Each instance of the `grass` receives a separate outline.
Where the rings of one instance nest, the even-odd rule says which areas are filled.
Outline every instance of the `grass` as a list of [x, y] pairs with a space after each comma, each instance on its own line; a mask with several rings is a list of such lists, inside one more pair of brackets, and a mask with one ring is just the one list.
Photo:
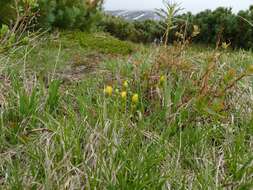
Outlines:
[[69, 34], [64, 34], [65, 37], [73, 39], [73, 40], [78, 42], [81, 46], [82, 47], [89, 50], [90, 51], [94, 51], [106, 54], [119, 55], [127, 55], [134, 52], [136, 49], [135, 45], [133, 43], [125, 41], [122, 41], [105, 33], [99, 33], [91, 34], [80, 32], [73, 32]]
[[[0, 105], [0, 189], [169, 189], [252, 189], [253, 148], [252, 81], [252, 53], [243, 51], [201, 50], [190, 47], [180, 51], [176, 46], [165, 49], [161, 47], [143, 47], [135, 45], [140, 51], [135, 52], [129, 51], [128, 43], [105, 37], [100, 42], [100, 37], [81, 33], [77, 35], [63, 34], [59, 36], [46, 36], [45, 40], [36, 40], [25, 46], [14, 49], [7, 54], [0, 55]], [[106, 86], [112, 87], [112, 93], [103, 91]], [[138, 94], [138, 100], [132, 101], [133, 94]], [[126, 92], [127, 96], [123, 99], [120, 92]], [[114, 49], [115, 43], [124, 47]], [[84, 70], [77, 69], [84, 66]], [[66, 75], [69, 80], [65, 81]]]

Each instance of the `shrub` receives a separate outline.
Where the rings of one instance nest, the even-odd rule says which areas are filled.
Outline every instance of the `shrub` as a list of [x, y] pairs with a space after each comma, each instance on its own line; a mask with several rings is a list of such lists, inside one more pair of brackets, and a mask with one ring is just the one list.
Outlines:
[[[55, 27], [66, 29], [71, 29], [76, 28], [84, 30], [89, 30], [93, 29], [97, 22], [100, 18], [100, 10], [102, 2], [101, 0], [91, 1], [94, 3], [90, 3], [90, 1], [84, 0], [60, 0], [62, 1], [54, 0], [35, 0], [36, 7], [34, 7], [32, 11], [37, 14], [37, 19], [39, 26], [47, 29], [51, 29]], [[8, 24], [13, 20], [17, 19], [16, 15], [16, 11], [19, 11], [26, 8], [25, 7], [26, 1], [22, 0], [18, 1], [18, 8], [14, 8], [14, 0], [8, 1], [5, 0], [0, 2], [0, 18], [1, 16], [0, 22]], [[15, 10], [19, 8], [20, 10]]]
[[77, 38], [78, 41], [82, 47], [97, 51], [102, 53], [109, 54], [116, 54], [125, 55], [129, 54], [133, 52], [135, 48], [134, 44], [133, 44], [129, 42], [118, 40], [118, 39], [106, 34], [100, 33], [95, 35], [86, 33], [87, 34], [80, 32], [73, 34], [74, 38]]
[[96, 3], [94, 4], [89, 4], [87, 0], [68, 0], [64, 1], [48, 0], [39, 0], [40, 15], [39, 16], [39, 22], [41, 26], [49, 28], [53, 27], [64, 28], [76, 28], [84, 30], [91, 30], [100, 18], [99, 10], [100, 6], [100, 1], [96, 1]]
[[15, 12], [10, 6], [10, 1], [8, 0], [1, 0], [0, 3], [0, 25], [4, 23], [6, 24], [7, 23], [11, 20], [13, 20], [15, 17]]
[[127, 40], [135, 42], [150, 43], [154, 42], [155, 40], [160, 39], [163, 34], [163, 30], [160, 23], [156, 21], [149, 20], [141, 21], [130, 22], [125, 20], [124, 19], [112, 16], [104, 16], [104, 18], [101, 23], [100, 25], [104, 31], [109, 33], [114, 36], [122, 40]]
[[134, 22], [134, 26], [137, 31], [137, 36], [136, 34], [137, 41], [142, 41], [140, 42], [148, 43], [157, 41], [161, 40], [162, 36], [163, 36], [164, 30], [162, 26], [162, 23], [156, 21], [150, 20], [146, 20], [141, 22], [140, 21], [136, 21]]
[[[247, 10], [241, 11], [237, 14], [233, 13], [231, 8], [226, 8], [220, 7], [213, 11], [209, 10], [206, 10], [194, 15], [190, 12], [179, 15], [175, 17], [173, 25], [178, 27], [173, 27], [168, 35], [168, 42], [176, 41], [178, 37], [176, 36], [177, 32], [181, 32], [187, 36], [191, 35], [193, 31], [194, 25], [198, 26], [200, 30], [200, 34], [193, 41], [197, 43], [211, 44], [215, 45], [218, 41], [219, 46], [223, 42], [230, 44], [234, 48], [243, 48], [248, 49], [253, 48], [253, 5]], [[101, 25], [105, 31], [121, 39], [126, 40], [130, 40], [135, 42], [139, 42], [148, 43], [163, 39], [164, 41], [164, 36], [166, 24], [163, 20], [159, 22], [146, 20], [147, 21], [138, 21], [130, 22], [120, 18], [116, 18], [111, 16], [108, 16], [103, 19], [103, 21]]]
[[132, 23], [125, 20], [121, 18], [112, 16], [104, 16], [104, 17], [100, 25], [104, 31], [109, 33], [120, 39], [125, 40], [131, 40], [131, 38], [130, 36], [135, 34], [136, 32], [133, 24]]

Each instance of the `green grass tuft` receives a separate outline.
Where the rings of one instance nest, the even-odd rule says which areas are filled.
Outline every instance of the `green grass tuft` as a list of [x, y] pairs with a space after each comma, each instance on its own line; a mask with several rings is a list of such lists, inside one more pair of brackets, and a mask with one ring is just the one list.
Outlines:
[[94, 50], [105, 54], [128, 55], [132, 53], [133, 53], [136, 48], [136, 47], [133, 43], [125, 41], [122, 41], [118, 39], [107, 34], [102, 33], [94, 34], [96, 35], [92, 34], [83, 33], [79, 32], [80, 33], [75, 33], [75, 38], [77, 38], [81, 46], [90, 50]]

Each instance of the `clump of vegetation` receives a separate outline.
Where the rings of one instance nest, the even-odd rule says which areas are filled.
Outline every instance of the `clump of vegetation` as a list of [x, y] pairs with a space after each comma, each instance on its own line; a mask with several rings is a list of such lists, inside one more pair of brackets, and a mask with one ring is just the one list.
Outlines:
[[118, 17], [108, 16], [106, 14], [102, 20], [100, 26], [101, 29], [106, 32], [122, 40], [126, 40], [138, 43], [146, 43], [144, 44], [156, 42], [159, 43], [162, 38], [164, 31], [162, 26], [161, 23], [154, 21], [150, 20], [142, 21], [138, 21], [130, 22]]
[[97, 23], [101, 18], [100, 12], [102, 3], [104, 1], [98, 0], [91, 1], [87, 0], [67, 0], [63, 1], [51, 0], [34, 0], [30, 1], [24, 0], [13, 0], [9, 1], [1, 1], [0, 8], [0, 23], [11, 25], [16, 21], [21, 22], [19, 21], [20, 13], [25, 12], [28, 8], [30, 13], [36, 14], [36, 22], [37, 28], [43, 28], [49, 30], [53, 28], [70, 29], [93, 30]]
[[30, 35], [26, 31], [33, 29], [33, 25], [36, 15], [34, 11], [33, 13], [33, 9], [37, 6], [36, 5], [35, 1], [20, 1], [16, 0], [18, 1], [6, 1], [0, 2], [0, 51], [5, 51], [13, 47], [18, 45], [27, 44], [29, 40], [33, 38], [37, 35], [35, 31], [34, 34]]
[[[170, 8], [171, 15], [168, 15], [167, 9], [158, 14], [162, 16], [162, 21], [138, 21], [130, 22], [122, 19], [111, 17], [105, 18], [102, 25], [105, 31], [123, 40], [130, 40], [136, 42], [150, 43], [155, 42], [167, 41], [167, 43], [173, 43], [177, 38], [177, 32], [181, 30], [190, 35], [192, 34], [194, 26], [198, 26], [200, 30], [200, 34], [192, 41], [198, 44], [203, 44], [215, 46], [219, 39], [223, 42], [227, 42], [233, 48], [240, 48], [251, 49], [253, 46], [253, 42], [252, 35], [253, 37], [252, 22], [253, 9], [252, 5], [247, 11], [239, 11], [238, 14], [233, 13], [231, 8], [226, 8], [220, 7], [213, 11], [209, 10], [203, 11], [194, 15], [195, 14], [189, 13], [179, 14], [180, 9], [177, 9], [176, 3], [173, 11], [173, 5], [168, 4], [166, 9]], [[167, 31], [169, 28], [170, 32]], [[246, 35], [241, 35], [243, 33]]]
[[[119, 40], [107, 34], [102, 33], [66, 32], [56, 32], [35, 37], [27, 36], [27, 43], [13, 45], [10, 34], [14, 33], [16, 38], [17, 32], [11, 32], [10, 26], [3, 26], [0, 32], [0, 40], [4, 39], [12, 45], [8, 46], [8, 53], [0, 53], [0, 189], [174, 189], [252, 189], [253, 185], [252, 179], [253, 157], [252, 151], [253, 137], [253, 112], [252, 89], [253, 72], [252, 61], [252, 52], [228, 50], [229, 44], [220, 37], [215, 49], [207, 49], [189, 45], [199, 34], [199, 27], [194, 25], [190, 27], [192, 32], [185, 31], [186, 27], [179, 26], [172, 46], [159, 46], [155, 45], [145, 46]], [[169, 23], [167, 37], [172, 33], [173, 29]], [[101, 55], [110, 59], [95, 59]]]
[[103, 53], [107, 54], [126, 55], [131, 54], [136, 48], [134, 44], [130, 42], [124, 41], [122, 41], [107, 34], [103, 33], [98, 33], [94, 35], [85, 33], [87, 34], [85, 34], [80, 32], [78, 33], [74, 33], [73, 37], [76, 39], [77, 39], [81, 46], [87, 49], [92, 50]]
[[[252, 6], [247, 10], [243, 11], [239, 11], [238, 14], [233, 13], [231, 8], [224, 8], [220, 7], [213, 11], [209, 10], [204, 11], [194, 15], [190, 13], [184, 14], [179, 18], [186, 19], [191, 23], [199, 26], [201, 31], [199, 36], [195, 40], [195, 42], [207, 44], [216, 44], [219, 38], [223, 41], [230, 43], [233, 48], [244, 48], [249, 49], [253, 47], [252, 44], [253, 39], [252, 38], [252, 23], [253, 8]], [[246, 35], [239, 35], [243, 32]]]
[[101, 18], [100, 12], [101, 6], [103, 1], [99, 0], [89, 1], [91, 0], [69, 0], [65, 1], [45, 0], [38, 0], [39, 14], [38, 23], [43, 27], [47, 29], [52, 27], [68, 29], [79, 29], [88, 31], [92, 31], [98, 22]]
[[[115, 45], [111, 37], [105, 36], [89, 35], [79, 32], [72, 35], [62, 33], [63, 37], [58, 38], [52, 37], [50, 46], [44, 39], [36, 45], [40, 53], [35, 54], [39, 61], [30, 63], [29, 58], [33, 56], [34, 47], [31, 42], [15, 51], [10, 51], [13, 55], [0, 54], [1, 71], [0, 121], [0, 186], [4, 189], [8, 188], [27, 189], [35, 188], [54, 189], [72, 188], [109, 189], [166, 189], [171, 188], [178, 189], [187, 187], [196, 189], [207, 188], [240, 188], [251, 189], [252, 147], [253, 126], [252, 109], [252, 54], [243, 51], [233, 52], [218, 49], [210, 50], [199, 50], [189, 46], [187, 41], [182, 40], [174, 46], [144, 48], [137, 45], [140, 51], [134, 52], [130, 59], [123, 56], [101, 62], [94, 72], [86, 73], [84, 78], [64, 84], [56, 64], [65, 64], [63, 68], [67, 67], [66, 55], [71, 58], [70, 52], [77, 52], [100, 50], [100, 46], [92, 46], [91, 44], [102, 44], [110, 47]], [[46, 59], [50, 59], [52, 67], [45, 73], [39, 73]], [[81, 39], [91, 43], [80, 50], [76, 44]], [[42, 58], [41, 54], [48, 48], [49, 52]], [[112, 53], [111, 48], [103, 54]], [[68, 39], [70, 46], [64, 46]], [[110, 39], [105, 43], [102, 39]], [[23, 58], [23, 49], [26, 53]]]
[[168, 45], [168, 44], [170, 33], [173, 29], [177, 28], [176, 21], [176, 17], [180, 12], [182, 10], [178, 4], [174, 2], [168, 1], [164, 1], [165, 8], [164, 9], [160, 9], [157, 13], [161, 18], [162, 19], [164, 20], [165, 26], [164, 31], [165, 29], [164, 36], [164, 44], [165, 46]]

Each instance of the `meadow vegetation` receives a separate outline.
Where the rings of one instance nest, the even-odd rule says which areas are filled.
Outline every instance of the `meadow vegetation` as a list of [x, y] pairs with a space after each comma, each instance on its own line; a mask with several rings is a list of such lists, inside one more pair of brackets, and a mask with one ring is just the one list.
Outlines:
[[[173, 28], [169, 36], [168, 35], [170, 44], [177, 39], [176, 33], [180, 31], [188, 34], [189, 36], [193, 31], [193, 26], [197, 25], [201, 31], [199, 35], [194, 38], [192, 42], [198, 44], [202, 44], [215, 46], [219, 38], [224, 42], [228, 43], [232, 48], [236, 49], [240, 48], [249, 49], [253, 49], [253, 5], [247, 10], [240, 11], [236, 14], [229, 8], [220, 7], [215, 10], [206, 10], [196, 14], [190, 12], [182, 14], [181, 9], [177, 10], [177, 14], [174, 15], [173, 24], [178, 27]], [[166, 17], [159, 21], [153, 21], [149, 20], [141, 21], [127, 21], [123, 19], [109, 16], [109, 18], [104, 18], [101, 23], [105, 31], [121, 39], [137, 42], [148, 43], [162, 40], [167, 27], [166, 26]], [[167, 10], [157, 11], [162, 16], [166, 15]]]
[[144, 45], [120, 40], [103, 32], [87, 33], [88, 32], [53, 30], [52, 32], [28, 31], [24, 33], [12, 32], [11, 27], [3, 25], [0, 36], [0, 189], [133, 189], [234, 189], [249, 190], [253, 188], [253, 67], [253, 55], [251, 51], [230, 49], [228, 44], [221, 39], [215, 49], [190, 44], [199, 34], [199, 28], [193, 25], [191, 34], [183, 34], [179, 31], [173, 45], [158, 45], [154, 44]]

